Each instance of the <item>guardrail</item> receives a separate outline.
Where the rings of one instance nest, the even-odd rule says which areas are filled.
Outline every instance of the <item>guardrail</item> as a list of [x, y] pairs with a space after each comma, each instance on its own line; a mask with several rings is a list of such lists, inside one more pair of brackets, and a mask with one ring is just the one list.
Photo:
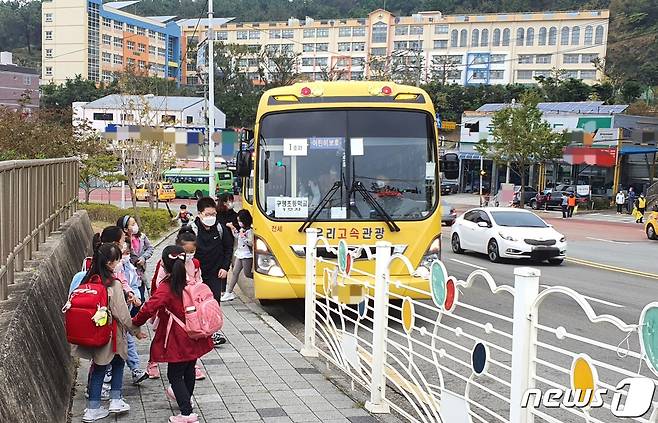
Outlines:
[[13, 284], [15, 271], [23, 271], [25, 260], [31, 260], [34, 253], [50, 234], [58, 228], [75, 211], [78, 194], [79, 171], [77, 158], [62, 158], [60, 159], [26, 160], [6, 161], [0, 162], [0, 300], [7, 299], [9, 285]]
[[[540, 292], [539, 270], [525, 267], [515, 269], [514, 285], [497, 284], [488, 272], [476, 269], [465, 281], [449, 276], [441, 261], [435, 261], [423, 279], [406, 256], [392, 253], [391, 243], [377, 242], [374, 257], [366, 247], [368, 258], [375, 261], [375, 275], [352, 268], [352, 257], [362, 257], [361, 246], [349, 246], [343, 241], [331, 246], [312, 229], [308, 229], [306, 244], [306, 304], [304, 346], [301, 352], [306, 356], [320, 356], [339, 368], [371, 394], [365, 408], [374, 413], [385, 413], [393, 409], [412, 422], [486, 423], [497, 422], [528, 423], [538, 421], [553, 423], [572, 422], [617, 422], [626, 409], [628, 421], [655, 422], [658, 414], [652, 391], [649, 399], [641, 399], [647, 409], [635, 417], [626, 397], [631, 390], [636, 400], [638, 390], [626, 379], [647, 378], [652, 389], [658, 381], [658, 302], [646, 306], [637, 324], [628, 324], [614, 316], [595, 313], [586, 297], [566, 287], [547, 287]], [[391, 276], [388, 268], [398, 259], [404, 263], [409, 276]], [[564, 316], [567, 309], [579, 317], [577, 326], [567, 329]], [[337, 259], [318, 257], [315, 250], [319, 243], [328, 253]], [[322, 275], [317, 283], [316, 270]]]

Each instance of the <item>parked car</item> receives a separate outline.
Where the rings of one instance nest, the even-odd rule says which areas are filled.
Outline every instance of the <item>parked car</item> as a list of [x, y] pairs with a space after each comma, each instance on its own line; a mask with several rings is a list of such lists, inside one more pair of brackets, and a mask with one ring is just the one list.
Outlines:
[[441, 185], [441, 195], [457, 194], [458, 190], [458, 184], [453, 182], [442, 182]]
[[[539, 209], [560, 208], [561, 206], [562, 191], [569, 195], [574, 192], [568, 190], [560, 191], [554, 188], [550, 188], [544, 190], [536, 195], [535, 198], [530, 200], [530, 207], [535, 210]], [[576, 194], [576, 201], [578, 205], [582, 205], [588, 203], [589, 199], [587, 196], [580, 196]]]
[[645, 232], [648, 239], [653, 240], [658, 240], [658, 211], [654, 210], [649, 216], [645, 225]]
[[[524, 204], [530, 204], [530, 201], [536, 196], [537, 192], [538, 191], [534, 188], [529, 186], [525, 186], [524, 189]], [[514, 192], [517, 193], [521, 190], [521, 186], [515, 186], [514, 188]]]
[[442, 224], [444, 224], [447, 226], [452, 226], [455, 221], [457, 217], [456, 210], [451, 206], [444, 200], [442, 198], [441, 203]]
[[532, 212], [527, 210], [514, 208], [478, 208], [470, 210], [458, 217], [452, 227], [451, 244], [453, 253], [460, 254], [467, 250], [487, 254], [490, 261], [497, 262], [504, 258], [530, 258], [538, 260], [547, 260], [552, 264], [561, 264], [566, 256], [567, 245], [565, 236], [558, 232], [554, 228]]
[[[170, 182], [158, 182], [157, 193], [157, 201], [169, 201], [175, 199], [176, 195], [176, 192], [173, 186]], [[150, 196], [146, 184], [142, 183], [137, 186], [135, 190], [135, 196], [136, 200], [141, 201], [147, 201]]]

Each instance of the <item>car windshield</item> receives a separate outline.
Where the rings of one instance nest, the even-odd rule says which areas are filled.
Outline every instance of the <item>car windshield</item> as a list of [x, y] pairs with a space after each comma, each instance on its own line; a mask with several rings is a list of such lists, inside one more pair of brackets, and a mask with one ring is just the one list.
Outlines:
[[491, 214], [495, 223], [500, 226], [511, 227], [521, 227], [542, 228], [549, 227], [546, 223], [538, 217], [532, 213], [528, 212], [497, 211], [496, 211], [492, 211]]
[[332, 197], [320, 211], [317, 220], [384, 220], [372, 204], [367, 201], [364, 194], [353, 189], [356, 182], [360, 182], [363, 187], [392, 219], [408, 220], [423, 219], [435, 209], [438, 196], [435, 187], [437, 172], [435, 140], [431, 116], [423, 112], [392, 110], [351, 110], [318, 110], [269, 114], [262, 119], [259, 126], [258, 167], [258, 196], [260, 207], [268, 216], [279, 219], [303, 220], [309, 216], [335, 184], [339, 184]]

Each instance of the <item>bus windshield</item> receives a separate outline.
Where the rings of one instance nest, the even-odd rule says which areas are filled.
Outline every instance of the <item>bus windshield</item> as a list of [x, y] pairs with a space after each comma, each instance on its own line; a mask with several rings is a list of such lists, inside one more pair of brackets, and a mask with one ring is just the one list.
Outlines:
[[371, 109], [341, 109], [286, 112], [266, 115], [260, 122], [258, 152], [258, 201], [261, 208], [270, 219], [303, 220], [322, 204], [317, 220], [384, 220], [363, 193], [355, 189], [358, 182], [393, 220], [419, 220], [428, 216], [436, 207], [437, 197], [436, 181], [437, 173], [437, 156], [433, 118], [425, 112], [415, 111]]

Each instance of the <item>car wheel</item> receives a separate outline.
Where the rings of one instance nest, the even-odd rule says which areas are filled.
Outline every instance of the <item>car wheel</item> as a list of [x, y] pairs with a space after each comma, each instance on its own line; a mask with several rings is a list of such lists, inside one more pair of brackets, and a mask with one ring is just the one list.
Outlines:
[[530, 205], [531, 209], [536, 210], [538, 209], [538, 205], [536, 199], [535, 201], [534, 199], [530, 201]]
[[202, 198], [203, 197], [203, 193], [199, 190], [198, 189], [195, 193], [195, 197], [197, 200]]
[[564, 259], [560, 258], [550, 258], [552, 259], [548, 259], [548, 262], [553, 265], [559, 265], [563, 263]]
[[652, 224], [648, 224], [646, 230], [646, 234], [649, 240], [654, 240], [658, 239], [655, 228], [654, 227]]
[[453, 233], [451, 239], [451, 243], [452, 251], [456, 254], [461, 254], [465, 251], [461, 248], [459, 236], [457, 233]]
[[495, 263], [500, 262], [500, 258], [498, 245], [496, 241], [492, 239], [491, 241], [490, 239], [487, 249], [487, 254], [490, 261]]

